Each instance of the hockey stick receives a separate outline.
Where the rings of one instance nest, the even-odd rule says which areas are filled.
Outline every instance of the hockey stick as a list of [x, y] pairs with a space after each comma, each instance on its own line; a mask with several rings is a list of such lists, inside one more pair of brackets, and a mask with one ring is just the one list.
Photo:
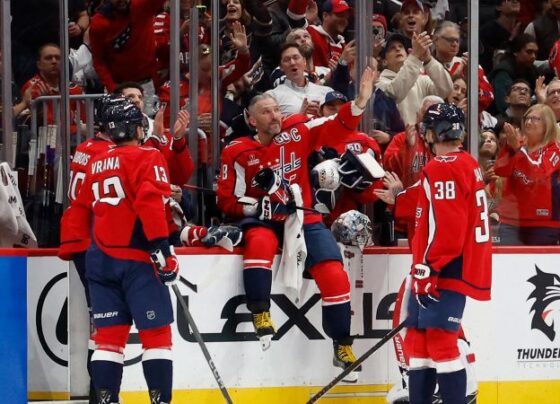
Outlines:
[[[212, 189], [197, 186], [188, 184], [186, 184], [181, 187], [185, 189], [211, 194], [216, 194], [216, 191]], [[316, 210], [316, 209], [304, 207], [302, 206], [295, 206], [294, 208], [298, 210], [301, 210], [319, 214], [321, 214], [322, 213]], [[251, 203], [245, 202], [237, 202], [240, 204], [248, 206], [252, 205]]]
[[212, 194], [216, 195], [216, 191], [212, 189], [189, 184], [185, 184], [181, 187], [184, 189], [196, 191], [204, 193]]
[[[294, 209], [299, 210], [310, 212], [318, 214], [322, 214], [320, 212], [315, 209], [301, 206], [293, 206]], [[249, 202], [242, 202], [238, 201], [237, 203], [245, 206], [253, 206], [253, 204]]]
[[405, 320], [402, 322], [383, 337], [380, 341], [367, 351], [348, 367], [343, 370], [339, 375], [312, 397], [306, 404], [311, 404], [316, 402], [324, 395], [343, 379], [350, 373], [353, 371], [359, 366], [370, 356], [375, 352], [387, 342], [393, 338], [398, 332], [404, 328], [407, 320]]
[[197, 293], [197, 285], [192, 283], [185, 278], [181, 276], [180, 277], [179, 281], [186, 285], [189, 288], [196, 293]]
[[179, 290], [177, 284], [171, 285], [171, 286], [185, 315], [186, 321], [191, 328], [195, 337], [218, 385], [227, 404], [234, 404], [223, 381], [220, 376], [203, 339], [197, 327]]

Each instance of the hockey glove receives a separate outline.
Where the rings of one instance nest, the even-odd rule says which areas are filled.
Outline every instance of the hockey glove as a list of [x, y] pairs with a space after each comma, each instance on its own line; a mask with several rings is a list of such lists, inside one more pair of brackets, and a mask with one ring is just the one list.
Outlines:
[[272, 202], [270, 196], [266, 196], [261, 198], [257, 206], [257, 215], [258, 219], [265, 221], [265, 220], [278, 222], [282, 222], [286, 220], [288, 216], [296, 211], [294, 201], [287, 204], [276, 202]]
[[439, 272], [433, 270], [430, 266], [423, 264], [415, 264], [412, 271], [413, 277], [413, 288], [416, 299], [421, 307], [425, 309], [431, 304], [438, 303], [439, 301], [440, 293], [437, 287]]
[[211, 226], [208, 231], [205, 237], [201, 240], [204, 245], [208, 247], [213, 247], [221, 241], [225, 239], [229, 239], [234, 247], [241, 243], [242, 237], [242, 233], [241, 229], [236, 226], [221, 225], [219, 226]]
[[346, 187], [354, 190], [360, 192], [371, 186], [374, 180], [384, 176], [384, 171], [374, 157], [373, 151], [368, 150], [368, 152], [357, 155], [348, 149], [342, 156], [340, 162], [339, 172], [341, 179], [341, 184]]
[[182, 243], [186, 246], [202, 246], [203, 244], [202, 239], [207, 235], [208, 231], [207, 227], [201, 226], [191, 225], [187, 225], [181, 230], [180, 239]]
[[178, 260], [174, 253], [173, 248], [169, 246], [167, 240], [164, 240], [159, 243], [159, 248], [154, 249], [150, 255], [150, 257], [155, 267], [156, 272], [161, 282], [166, 285], [171, 285], [176, 283], [179, 270]]
[[289, 185], [283, 178], [270, 168], [266, 168], [261, 170], [254, 176], [253, 180], [259, 188], [265, 191], [269, 195], [272, 202], [278, 202], [284, 204], [288, 204], [293, 198]]

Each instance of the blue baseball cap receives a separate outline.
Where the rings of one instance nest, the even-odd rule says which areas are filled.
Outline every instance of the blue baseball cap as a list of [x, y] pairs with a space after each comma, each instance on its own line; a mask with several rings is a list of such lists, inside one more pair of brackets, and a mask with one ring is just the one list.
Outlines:
[[341, 92], [335, 91], [330, 91], [332, 92], [328, 92], [325, 96], [325, 98], [321, 106], [337, 101], [344, 103], [348, 102], [348, 98], [343, 94]]

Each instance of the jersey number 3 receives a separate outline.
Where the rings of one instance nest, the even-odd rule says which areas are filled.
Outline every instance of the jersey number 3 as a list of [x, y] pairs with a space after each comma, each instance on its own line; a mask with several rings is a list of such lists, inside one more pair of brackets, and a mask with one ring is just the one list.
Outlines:
[[480, 210], [480, 216], [481, 226], [475, 227], [475, 242], [480, 243], [489, 242], [490, 235], [488, 209], [486, 194], [484, 189], [480, 189], [475, 193], [476, 203], [477, 206]]

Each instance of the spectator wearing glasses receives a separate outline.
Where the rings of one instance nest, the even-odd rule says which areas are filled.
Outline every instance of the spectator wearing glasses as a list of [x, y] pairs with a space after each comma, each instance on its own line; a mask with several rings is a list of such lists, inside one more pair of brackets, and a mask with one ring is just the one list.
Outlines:
[[[434, 33], [435, 57], [449, 72], [452, 77], [460, 77], [466, 81], [468, 68], [468, 53], [464, 52], [462, 57], [458, 57], [460, 46], [460, 26], [453, 22], [449, 21], [443, 21], [436, 29]], [[478, 71], [479, 85], [479, 111], [484, 111], [490, 106], [494, 99], [494, 95], [492, 86], [487, 78], [483, 68], [479, 65]], [[455, 101], [450, 103], [458, 105]]]
[[507, 141], [498, 156], [494, 168], [496, 175], [507, 178], [498, 210], [501, 223], [499, 233], [501, 243], [507, 245], [557, 245], [560, 234], [560, 208], [558, 202], [560, 195], [560, 186], [558, 182], [560, 167], [560, 155], [558, 130], [554, 113], [547, 105], [537, 104], [528, 109], [523, 118], [520, 132], [508, 124], [503, 125]]
[[504, 100], [507, 107], [503, 115], [497, 116], [506, 119], [513, 118], [520, 121], [531, 104], [532, 90], [529, 83], [524, 79], [517, 79], [511, 85]]
[[494, 90], [495, 98], [492, 111], [496, 114], [504, 114], [507, 108], [507, 104], [505, 99], [508, 93], [508, 89], [512, 86], [513, 82], [518, 79], [524, 79], [531, 83], [535, 83], [539, 76], [539, 73], [533, 64], [536, 59], [536, 55], [538, 51], [538, 47], [533, 36], [526, 34], [519, 34], [512, 42], [502, 61], [499, 63], [491, 73], [489, 78]]
[[495, 8], [497, 13], [497, 18], [484, 24], [480, 30], [480, 41], [482, 45], [480, 51], [480, 63], [486, 72], [491, 72], [494, 66], [495, 57], [506, 50], [509, 44], [520, 32], [521, 28], [521, 24], [519, 20], [520, 8], [520, 4], [519, 0], [498, 0]]
[[557, 126], [560, 126], [560, 80], [554, 78], [546, 87], [542, 86], [536, 88], [537, 97], [537, 101], [544, 103], [550, 107], [554, 113], [556, 118]]

